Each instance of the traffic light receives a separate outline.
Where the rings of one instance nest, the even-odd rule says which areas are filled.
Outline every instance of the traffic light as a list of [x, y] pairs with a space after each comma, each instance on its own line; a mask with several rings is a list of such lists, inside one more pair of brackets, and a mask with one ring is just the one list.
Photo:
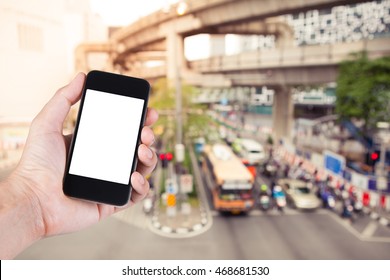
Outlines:
[[167, 161], [171, 161], [173, 158], [173, 157], [172, 153], [169, 153], [169, 152], [165, 154], [166, 156]]
[[372, 154], [371, 152], [371, 160], [373, 161], [377, 161], [379, 158], [379, 154], [377, 152], [373, 152]]
[[161, 153], [159, 156], [159, 157], [162, 162], [162, 166], [163, 168], [167, 168], [168, 164], [168, 162], [172, 160], [173, 158], [173, 157], [172, 153], [168, 153], [170, 152], [166, 153]]
[[380, 159], [380, 155], [379, 152], [375, 151], [374, 151], [367, 153], [367, 163], [369, 166], [373, 166], [373, 168]]
[[167, 156], [163, 153], [162, 152], [159, 156], [160, 159], [162, 163], [162, 168], [167, 168], [167, 164], [168, 164], [166, 157]]

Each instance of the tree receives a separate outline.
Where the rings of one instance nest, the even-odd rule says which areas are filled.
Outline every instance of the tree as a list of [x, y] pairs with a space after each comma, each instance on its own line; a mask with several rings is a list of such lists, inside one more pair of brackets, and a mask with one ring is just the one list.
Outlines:
[[341, 63], [339, 75], [337, 80], [336, 97], [337, 95], [336, 107], [336, 111], [341, 119], [350, 119], [355, 118], [364, 121], [363, 131], [366, 133], [375, 127], [378, 121], [390, 122], [390, 56], [373, 60], [369, 60], [365, 52], [351, 55], [352, 59]]
[[[184, 133], [188, 133], [195, 136], [203, 131], [204, 132], [207, 125], [210, 120], [208, 116], [204, 114], [206, 107], [203, 105], [192, 103], [192, 98], [197, 94], [197, 89], [191, 85], [182, 84], [182, 113]], [[174, 114], [175, 106], [175, 90], [171, 83], [167, 79], [163, 78], [156, 81], [152, 87], [153, 91], [150, 100], [150, 106], [158, 110], [167, 112], [170, 118], [166, 118], [161, 115], [157, 124], [160, 124], [166, 127], [170, 126], [176, 117], [169, 114]]]

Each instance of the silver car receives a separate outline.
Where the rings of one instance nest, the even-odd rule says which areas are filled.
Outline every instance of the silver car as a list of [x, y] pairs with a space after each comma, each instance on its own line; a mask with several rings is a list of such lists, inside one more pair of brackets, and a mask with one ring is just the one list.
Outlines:
[[282, 187], [286, 194], [287, 200], [290, 205], [295, 208], [305, 210], [313, 210], [320, 207], [321, 203], [320, 199], [316, 196], [312, 188], [309, 187], [308, 183], [300, 180], [292, 179], [278, 179], [278, 184]]

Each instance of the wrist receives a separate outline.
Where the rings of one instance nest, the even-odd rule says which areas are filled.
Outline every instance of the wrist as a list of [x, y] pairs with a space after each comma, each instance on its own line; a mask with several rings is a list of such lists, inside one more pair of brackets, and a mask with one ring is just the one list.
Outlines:
[[6, 259], [12, 258], [30, 245], [44, 236], [45, 229], [42, 217], [38, 198], [31, 189], [27, 181], [15, 171], [6, 179], [0, 183], [0, 190], [1, 194], [0, 199], [0, 227], [3, 229], [0, 234], [0, 259]]

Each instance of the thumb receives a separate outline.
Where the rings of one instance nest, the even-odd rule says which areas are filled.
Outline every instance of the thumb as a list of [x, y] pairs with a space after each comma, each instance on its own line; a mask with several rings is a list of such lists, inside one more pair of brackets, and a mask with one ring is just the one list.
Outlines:
[[53, 97], [49, 101], [40, 112], [34, 120], [35, 123], [38, 123], [44, 127], [48, 131], [62, 132], [63, 127], [63, 123], [70, 110], [71, 106], [79, 100], [81, 96], [81, 91], [84, 84], [85, 78], [85, 73], [78, 73], [72, 81], [67, 85], [59, 89]]

